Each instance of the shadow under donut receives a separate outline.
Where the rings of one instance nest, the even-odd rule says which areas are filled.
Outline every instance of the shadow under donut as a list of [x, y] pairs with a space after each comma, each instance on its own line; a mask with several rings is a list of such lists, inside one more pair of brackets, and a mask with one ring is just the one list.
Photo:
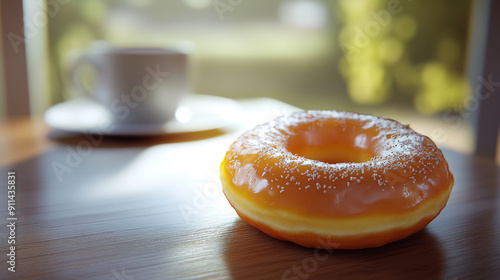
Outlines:
[[267, 235], [238, 218], [225, 236], [224, 259], [233, 278], [238, 279], [441, 279], [443, 272], [443, 258], [439, 243], [426, 229], [402, 240], [377, 248], [353, 250], [323, 250], [307, 248], [288, 242], [278, 240]]

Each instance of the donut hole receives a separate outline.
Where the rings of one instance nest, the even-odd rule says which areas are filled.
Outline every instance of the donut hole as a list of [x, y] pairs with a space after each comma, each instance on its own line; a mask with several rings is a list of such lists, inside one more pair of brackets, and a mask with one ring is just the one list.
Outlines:
[[288, 138], [286, 147], [289, 152], [309, 159], [316, 160], [332, 164], [343, 163], [358, 163], [367, 162], [376, 155], [374, 146], [375, 142], [373, 141], [374, 131], [369, 130], [365, 130], [355, 126], [345, 126], [338, 125], [334, 126], [315, 126], [298, 129], [295, 133]]
[[296, 151], [291, 150], [289, 151], [295, 154], [309, 159], [316, 160], [332, 164], [343, 163], [360, 163], [369, 161], [374, 155], [373, 155], [362, 149], [356, 149], [351, 147], [345, 146], [342, 147], [340, 146], [334, 148], [330, 147], [322, 146], [311, 146], [306, 148], [295, 150]]

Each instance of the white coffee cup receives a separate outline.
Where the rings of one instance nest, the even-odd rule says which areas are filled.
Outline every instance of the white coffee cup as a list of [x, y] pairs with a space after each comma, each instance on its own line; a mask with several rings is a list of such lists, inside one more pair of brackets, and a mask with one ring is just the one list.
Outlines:
[[[187, 72], [189, 50], [178, 48], [116, 48], [103, 43], [95, 42], [86, 53], [76, 60], [70, 70], [71, 83], [79, 93], [92, 98], [107, 108], [116, 124], [160, 124], [172, 119], [182, 97], [188, 94], [189, 90]], [[82, 81], [82, 70], [86, 64], [91, 67], [94, 78], [91, 86], [86, 86]]]

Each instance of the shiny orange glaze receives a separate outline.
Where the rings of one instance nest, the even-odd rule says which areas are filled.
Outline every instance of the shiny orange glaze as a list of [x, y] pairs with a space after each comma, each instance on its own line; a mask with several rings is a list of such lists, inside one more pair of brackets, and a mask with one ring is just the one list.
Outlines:
[[[441, 152], [430, 139], [395, 121], [362, 114], [331, 111], [309, 111], [296, 113], [286, 117], [281, 117], [253, 129], [240, 136], [230, 147], [221, 166], [221, 175], [225, 192], [230, 188], [231, 192], [250, 201], [257, 207], [271, 211], [286, 211], [302, 217], [310, 217], [340, 221], [347, 219], [370, 217], [385, 217], [389, 215], [411, 213], [433, 198], [443, 197], [447, 200], [453, 184], [453, 177]], [[264, 231], [273, 236], [279, 237], [265, 230], [262, 222], [253, 222]], [[419, 222], [419, 229], [432, 220], [426, 217], [427, 223]]]

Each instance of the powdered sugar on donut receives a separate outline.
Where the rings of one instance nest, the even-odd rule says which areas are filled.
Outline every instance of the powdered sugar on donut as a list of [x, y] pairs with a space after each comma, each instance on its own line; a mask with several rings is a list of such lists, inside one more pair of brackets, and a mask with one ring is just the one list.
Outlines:
[[[258, 126], [240, 136], [230, 148], [227, 155], [229, 173], [234, 174], [232, 183], [249, 191], [258, 199], [272, 206], [296, 203], [298, 212], [310, 211], [320, 203], [326, 203], [333, 213], [354, 214], [377, 209], [381, 212], [395, 208], [404, 211], [418, 206], [423, 200], [441, 191], [436, 187], [441, 181], [450, 180], [441, 171], [448, 168], [441, 152], [428, 137], [418, 134], [409, 127], [396, 121], [373, 116], [347, 112], [329, 111], [307, 111], [279, 117], [267, 123]], [[352, 137], [352, 145], [362, 149], [369, 149], [374, 155], [366, 161], [330, 163], [305, 157], [291, 152], [288, 148], [289, 141], [294, 137], [315, 137], [314, 131], [331, 128], [339, 132], [334, 137]], [[318, 201], [301, 201], [300, 191], [304, 193], [303, 197], [311, 197], [312, 192]], [[300, 135], [306, 133], [304, 127], [311, 131], [310, 135]]]

